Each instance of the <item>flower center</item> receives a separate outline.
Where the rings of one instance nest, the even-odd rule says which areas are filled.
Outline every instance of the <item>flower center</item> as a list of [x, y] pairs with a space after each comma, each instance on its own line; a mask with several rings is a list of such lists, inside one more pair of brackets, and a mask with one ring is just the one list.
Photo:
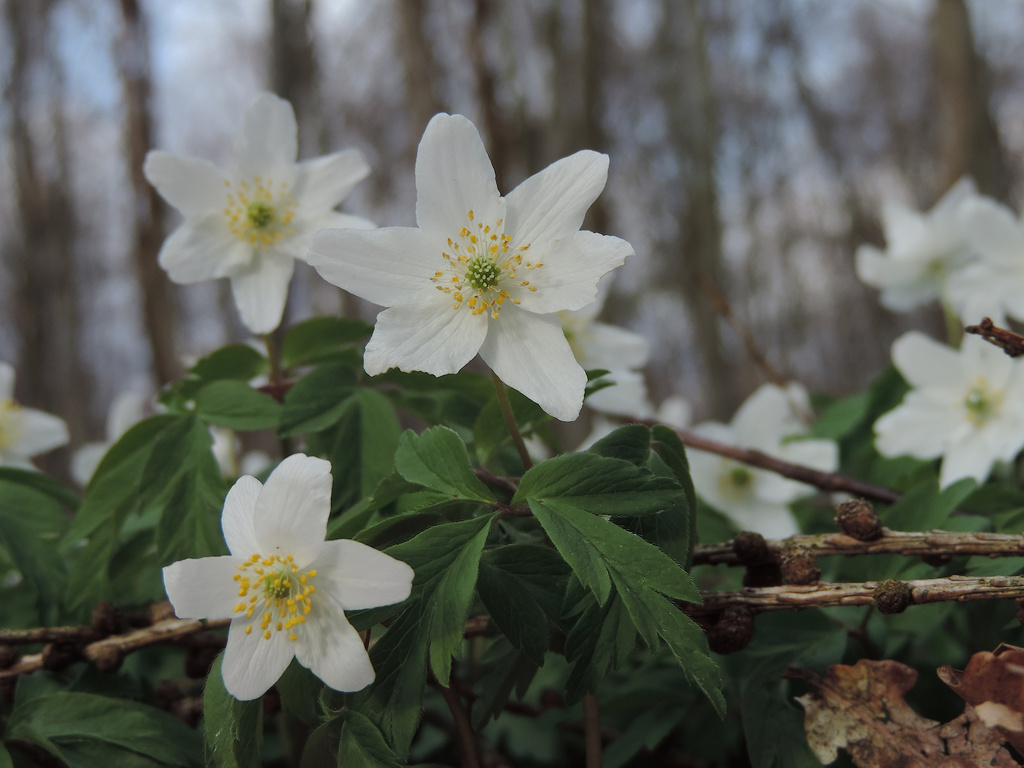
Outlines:
[[223, 212], [228, 221], [229, 230], [240, 240], [255, 246], [267, 246], [276, 244], [295, 233], [290, 225], [295, 215], [297, 204], [289, 193], [287, 184], [282, 183], [275, 186], [272, 180], [254, 176], [252, 181], [231, 182], [225, 181], [227, 188], [227, 204]]
[[539, 269], [543, 264], [524, 261], [524, 253], [530, 248], [529, 244], [515, 248], [511, 247], [511, 237], [502, 232], [503, 219], [499, 219], [492, 225], [477, 221], [472, 209], [467, 212], [468, 226], [461, 227], [456, 238], [447, 240], [448, 250], [442, 252], [445, 267], [430, 278], [438, 289], [453, 299], [453, 309], [458, 310], [465, 305], [475, 316], [489, 312], [492, 318], [497, 319], [505, 300], [518, 305], [520, 301], [516, 296], [525, 291], [536, 291], [536, 287], [521, 277], [521, 271]]
[[978, 426], [982, 425], [994, 415], [1000, 400], [999, 392], [991, 392], [985, 381], [981, 379], [969, 390], [963, 402], [968, 420]]
[[726, 471], [719, 474], [718, 480], [719, 490], [724, 497], [735, 500], [741, 500], [752, 492], [756, 476], [747, 468], [739, 465], [734, 465]]
[[274, 632], [287, 632], [290, 640], [295, 641], [298, 637], [295, 630], [306, 621], [306, 616], [313, 610], [311, 597], [316, 590], [310, 582], [317, 576], [316, 569], [303, 572], [296, 566], [291, 555], [285, 557], [254, 554], [237, 568], [240, 572], [233, 576], [239, 587], [239, 598], [248, 598], [234, 607], [234, 613], [243, 614], [248, 622], [245, 633], [250, 635], [258, 617], [262, 637], [269, 640]]
[[0, 401], [0, 450], [12, 445], [20, 435], [21, 410], [19, 405], [10, 399], [4, 399]]

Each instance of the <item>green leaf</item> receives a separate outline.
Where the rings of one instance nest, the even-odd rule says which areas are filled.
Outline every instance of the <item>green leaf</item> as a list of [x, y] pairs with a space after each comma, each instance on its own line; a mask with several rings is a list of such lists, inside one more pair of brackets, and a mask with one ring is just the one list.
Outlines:
[[768, 661], [740, 680], [740, 695], [742, 703], [742, 725], [752, 768], [818, 768], [821, 764], [808, 746], [804, 725], [804, 711], [792, 705], [788, 683], [781, 678], [786, 665]]
[[332, 462], [334, 482], [332, 506], [336, 509], [343, 509], [374, 493], [381, 481], [392, 474], [401, 430], [394, 408], [386, 397], [374, 390], [359, 388], [345, 403], [336, 428], [311, 436], [310, 445], [313, 451], [326, 457]]
[[19, 485], [7, 480], [0, 480], [0, 544], [23, 577], [34, 587], [38, 596], [38, 621], [45, 624], [57, 618], [67, 577], [65, 564], [57, 549], [57, 540], [66, 523], [59, 504], [51, 497], [27, 485]]
[[358, 712], [351, 710], [344, 710], [338, 714], [342, 724], [337, 759], [337, 766], [345, 768], [402, 768], [396, 756], [387, 744], [383, 735], [373, 722]]
[[599, 440], [588, 449], [587, 453], [595, 453], [602, 456], [624, 460], [638, 466], [644, 465], [650, 455], [651, 447], [651, 431], [647, 426], [640, 424], [630, 424], [618, 428]]
[[495, 502], [495, 497], [475, 475], [471, 467], [466, 446], [454, 431], [444, 426], [429, 429], [418, 435], [409, 430], [402, 435], [395, 455], [396, 469], [408, 481], [448, 495], [452, 498], [473, 500], [488, 503]]
[[474, 685], [475, 699], [472, 704], [471, 723], [474, 730], [478, 731], [485, 727], [489, 720], [498, 718], [502, 713], [505, 705], [514, 690], [519, 690], [520, 698], [529, 686], [538, 671], [538, 665], [527, 656], [514, 648], [502, 638], [497, 638], [480, 661], [483, 671]]
[[206, 765], [215, 768], [259, 768], [263, 731], [263, 706], [259, 699], [251, 701], [239, 701], [229, 694], [224, 687], [222, 673], [223, 652], [216, 657], [207, 677], [203, 693], [203, 705]]
[[555, 552], [545, 547], [523, 544], [512, 544], [485, 552], [480, 564], [477, 586], [480, 597], [495, 623], [514, 647], [522, 651], [538, 666], [543, 665], [549, 642], [548, 617], [557, 619], [569, 570], [564, 560]]
[[275, 686], [280, 694], [284, 711], [293, 716], [308, 726], [316, 726], [319, 715], [318, 701], [324, 689], [323, 683], [308, 669], [293, 659]]
[[182, 768], [202, 765], [199, 735], [179, 720], [162, 711], [139, 703], [83, 693], [60, 692], [33, 699], [15, 707], [10, 717], [5, 735], [7, 740], [28, 742], [38, 746], [73, 768], [96, 768], [114, 765], [128, 768], [165, 766]]
[[237, 430], [255, 430], [276, 428], [280, 420], [282, 409], [281, 404], [271, 396], [253, 389], [243, 381], [233, 380], [219, 380], [205, 386], [196, 394], [196, 412], [204, 421]]
[[317, 317], [295, 325], [286, 334], [282, 348], [282, 363], [286, 368], [322, 362], [329, 359], [350, 345], [369, 337], [373, 330], [373, 326], [359, 320], [333, 317]]
[[338, 363], [328, 363], [314, 369], [300, 379], [285, 396], [279, 430], [280, 436], [284, 438], [325, 429], [338, 421], [349, 407], [348, 400], [352, 395], [355, 382], [355, 373], [349, 366]]
[[218, 525], [226, 489], [216, 460], [212, 453], [212, 439], [207, 429], [197, 417], [192, 416], [181, 419], [166, 429], [156, 440], [143, 470], [139, 493], [140, 504], [158, 518], [157, 533], [158, 562], [164, 564], [192, 557], [209, 556], [226, 552]]
[[807, 433], [806, 438], [819, 439], [841, 440], [862, 424], [867, 416], [870, 403], [869, 392], [865, 391], [835, 402], [828, 406]]
[[[482, 464], [487, 464], [497, 451], [505, 444], [511, 442], [511, 435], [496, 397], [491, 399], [481, 411], [473, 427], [473, 443], [478, 461]], [[521, 431], [525, 433], [529, 431], [536, 425], [549, 421], [551, 417], [545, 413], [541, 407], [515, 390], [508, 390], [508, 396], [515, 420]]]
[[219, 380], [238, 380], [247, 381], [268, 372], [268, 364], [266, 358], [257, 350], [246, 344], [238, 343], [221, 348], [200, 359], [192, 368], [190, 372], [196, 377], [207, 382]]
[[617, 669], [625, 662], [636, 643], [636, 630], [623, 603], [614, 590], [603, 605], [598, 604], [591, 593], [585, 593], [580, 603], [583, 607], [582, 612], [567, 634], [565, 645], [565, 658], [574, 664], [566, 683], [567, 703], [576, 703], [586, 692], [594, 692], [605, 677], [609, 669]]
[[0, 742], [0, 768], [14, 768], [14, 764], [10, 755], [10, 754], [4, 745]]
[[464, 626], [474, 591], [480, 557], [494, 514], [464, 521], [437, 525], [424, 531], [411, 540], [387, 549], [388, 554], [409, 564], [416, 571], [410, 601], [370, 651], [377, 681], [365, 692], [349, 697], [350, 708], [357, 709], [367, 716], [382, 730], [391, 746], [401, 759], [406, 756], [420, 716], [428, 655], [431, 669], [442, 684], [448, 684], [452, 657], [461, 656]]
[[71, 510], [78, 510], [81, 500], [77, 494], [52, 478], [39, 472], [8, 467], [0, 467], [0, 481], [5, 481], [29, 487], [48, 496]]
[[905, 494], [887, 510], [882, 513], [882, 518], [888, 528], [904, 531], [926, 531], [947, 528], [949, 515], [976, 488], [976, 482], [970, 478], [965, 478], [940, 491], [936, 480], [929, 480], [919, 484]]

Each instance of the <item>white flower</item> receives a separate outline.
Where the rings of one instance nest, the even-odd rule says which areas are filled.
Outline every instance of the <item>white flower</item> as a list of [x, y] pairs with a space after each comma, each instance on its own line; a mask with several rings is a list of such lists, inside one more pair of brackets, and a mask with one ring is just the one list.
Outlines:
[[929, 213], [922, 214], [895, 203], [888, 203], [881, 208], [887, 246], [885, 253], [870, 246], [861, 246], [856, 253], [856, 273], [862, 281], [882, 291], [880, 301], [887, 308], [896, 311], [907, 311], [943, 295], [950, 275], [968, 263], [973, 256], [959, 218], [959, 212], [967, 202], [977, 198], [974, 182], [965, 177], [951, 188]]
[[0, 361], [0, 465], [26, 469], [35, 469], [30, 458], [66, 444], [69, 438], [66, 422], [56, 416], [34, 409], [22, 407], [14, 401], [15, 371], [11, 365]]
[[610, 371], [605, 377], [616, 385], [599, 390], [588, 397], [586, 403], [594, 410], [615, 415], [646, 418], [652, 409], [648, 399], [645, 379], [639, 369], [646, 365], [649, 357], [649, 345], [643, 336], [628, 330], [596, 321], [603, 307], [605, 291], [598, 300], [578, 310], [560, 312], [559, 317], [563, 330], [577, 361], [585, 370], [602, 369]]
[[226, 495], [221, 525], [231, 555], [179, 561], [163, 569], [165, 588], [178, 618], [231, 619], [222, 668], [225, 687], [236, 698], [246, 700], [260, 697], [278, 680], [294, 657], [330, 687], [342, 691], [357, 691], [373, 681], [374, 673], [362, 640], [343, 612], [402, 602], [410, 593], [413, 571], [407, 564], [352, 540], [324, 541], [330, 506], [332, 483], [329, 461], [298, 454], [286, 458], [272, 473], [265, 486], [251, 476], [242, 476]]
[[387, 309], [380, 314], [364, 357], [364, 367], [371, 376], [395, 367], [441, 375], [457, 372], [478, 353], [497, 376], [563, 421], [576, 419], [582, 404], [586, 375], [574, 358], [555, 312], [582, 308], [596, 299], [598, 280], [634, 252], [626, 241], [579, 230], [587, 209], [605, 186], [608, 156], [584, 150], [557, 162], [523, 182], [505, 198], [498, 193], [494, 172], [475, 126], [463, 116], [438, 115], [431, 120], [420, 143], [416, 162], [417, 228], [391, 227], [374, 231], [332, 230], [315, 235], [308, 260], [326, 280]]
[[105, 441], [87, 443], [73, 452], [70, 469], [71, 477], [82, 486], [86, 486], [109, 448], [130, 428], [143, 419], [146, 403], [146, 399], [133, 392], [127, 391], [118, 394], [110, 406], [107, 419]]
[[913, 388], [898, 407], [879, 418], [874, 425], [876, 449], [884, 456], [910, 455], [920, 459], [942, 458], [940, 485], [945, 487], [962, 478], [972, 477], [981, 482], [987, 478], [994, 462], [1011, 460], [1024, 445], [1024, 362], [1011, 359], [1000, 349], [976, 337], [967, 336], [959, 351], [943, 345], [917, 332], [909, 332], [896, 340], [892, 349], [893, 363]]
[[[1006, 207], [988, 198], [977, 198], [965, 204], [960, 213], [959, 220], [971, 246], [977, 251], [979, 259], [959, 273], [949, 286], [950, 298], [968, 323], [977, 323], [981, 318], [980, 311], [993, 316], [1002, 312], [1018, 320], [1024, 320], [1024, 223]], [[974, 316], [968, 316], [968, 305], [975, 307]]]
[[234, 144], [232, 171], [223, 170], [205, 161], [152, 150], [147, 156], [143, 172], [159, 193], [185, 216], [183, 224], [164, 242], [158, 261], [175, 283], [190, 283], [225, 277], [230, 278], [235, 301], [245, 325], [256, 334], [270, 333], [280, 323], [296, 258], [304, 258], [310, 234], [325, 227], [373, 227], [369, 221], [332, 210], [370, 170], [359, 151], [349, 150], [297, 163], [297, 126], [291, 105], [271, 94], [263, 94], [246, 112], [243, 128]]
[[[815, 491], [809, 486], [724, 457], [690, 448], [687, 453], [696, 492], [713, 506], [730, 516], [742, 529], [760, 533], [768, 538], [785, 538], [799, 532], [789, 508], [790, 502]], [[800, 384], [791, 383], [784, 390], [772, 384], [764, 384], [744, 402], [729, 425], [713, 422], [697, 425], [693, 431], [697, 434], [728, 445], [761, 451], [774, 457], [823, 471], [832, 471], [838, 466], [838, 447], [832, 440], [783, 440], [805, 431], [801, 415], [811, 412], [806, 391]]]

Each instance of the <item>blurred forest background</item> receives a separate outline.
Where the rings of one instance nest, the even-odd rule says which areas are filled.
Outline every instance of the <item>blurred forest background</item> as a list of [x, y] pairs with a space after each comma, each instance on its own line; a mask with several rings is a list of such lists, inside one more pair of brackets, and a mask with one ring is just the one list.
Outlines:
[[[423, 127], [436, 111], [462, 112], [479, 125], [504, 192], [559, 157], [589, 147], [611, 155], [609, 188], [590, 212], [587, 228], [630, 240], [637, 256], [617, 273], [603, 319], [640, 331], [651, 341], [650, 387], [655, 401], [676, 393], [693, 403], [697, 418], [725, 418], [765, 378], [720, 312], [723, 299], [782, 376], [802, 381], [812, 390], [842, 395], [862, 387], [888, 362], [890, 341], [910, 326], [943, 332], [938, 309], [907, 316], [888, 314], [854, 275], [853, 254], [860, 243], [882, 244], [877, 211], [885, 199], [927, 209], [963, 174], [973, 175], [981, 191], [1019, 208], [1024, 150], [1024, 5], [1014, 0], [730, 0], [174, 0], [0, 0], [0, 357], [18, 368], [18, 399], [68, 420], [74, 446], [101, 437], [108, 406], [118, 391], [153, 392], [195, 358], [227, 342], [245, 339], [226, 281], [185, 287], [171, 284], [155, 261], [162, 239], [178, 221], [140, 175], [144, 154], [153, 147], [225, 163], [245, 110], [260, 90], [272, 90], [293, 103], [300, 123], [300, 158], [357, 146], [375, 170], [342, 208], [388, 226], [414, 223], [413, 162]], [[285, 323], [322, 313], [376, 314], [299, 264]]]

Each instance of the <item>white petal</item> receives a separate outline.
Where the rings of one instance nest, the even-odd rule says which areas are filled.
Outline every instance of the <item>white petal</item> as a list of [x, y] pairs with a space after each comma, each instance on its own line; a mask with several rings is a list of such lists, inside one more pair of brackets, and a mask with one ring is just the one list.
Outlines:
[[925, 237], [927, 230], [923, 215], [897, 203], [885, 203], [881, 209], [881, 217], [885, 233], [888, 250], [897, 258], [914, 251], [919, 242]]
[[23, 456], [17, 455], [3, 448], [0, 452], [0, 466], [29, 470], [30, 471], [38, 471], [34, 464]]
[[287, 101], [268, 93], [260, 96], [246, 112], [242, 132], [237, 136], [233, 150], [235, 176], [238, 181], [249, 181], [258, 176], [265, 180], [270, 179], [275, 183], [293, 184], [297, 151], [297, 125], [291, 105]]
[[745, 400], [734, 416], [731, 424], [736, 445], [770, 451], [774, 450], [782, 438], [800, 431], [800, 423], [793, 413], [793, 404], [788, 393], [775, 385], [767, 383], [760, 387]]
[[243, 322], [254, 334], [270, 333], [277, 328], [281, 321], [288, 295], [288, 290], [294, 267], [294, 258], [267, 250], [259, 250], [254, 253], [251, 267], [231, 277], [232, 291]]
[[297, 640], [293, 642], [295, 655], [300, 664], [310, 669], [319, 679], [335, 690], [348, 692], [360, 690], [374, 681], [375, 674], [360, 636], [348, 621], [339, 605], [326, 594], [322, 596], [318, 593], [306, 622], [296, 630]]
[[406, 302], [431, 285], [430, 277], [444, 265], [440, 245], [437, 249], [431, 248], [431, 240], [417, 228], [390, 227], [371, 231], [348, 229], [331, 229], [318, 232], [311, 240], [307, 260], [326, 281], [373, 303], [389, 307]]
[[303, 567], [315, 558], [326, 535], [327, 520], [330, 512], [332, 487], [331, 464], [326, 460], [295, 453], [283, 460], [269, 476], [257, 501], [255, 511], [255, 537], [260, 546], [259, 553], [266, 555], [293, 556], [298, 566]]
[[98, 442], [85, 444], [74, 452], [71, 459], [70, 472], [72, 479], [81, 486], [85, 488], [111, 444]]
[[614, 386], [604, 388], [587, 397], [586, 403], [590, 408], [599, 412], [637, 418], [648, 418], [653, 410], [648, 399], [646, 383], [642, 374], [636, 371], [618, 370], [611, 370], [605, 378], [614, 382]]
[[143, 168], [144, 175], [165, 200], [188, 217], [198, 217], [221, 211], [226, 204], [228, 173], [203, 159], [177, 156], [167, 152], [155, 150], [147, 153]]
[[286, 632], [272, 632], [270, 639], [264, 639], [257, 622], [249, 635], [245, 634], [246, 621], [232, 621], [229, 628], [228, 639], [222, 662], [222, 674], [226, 691], [239, 700], [250, 700], [262, 696], [284, 673], [295, 654], [295, 643], [289, 640]]
[[109, 409], [106, 427], [106, 436], [109, 441], [114, 442], [118, 439], [133, 426], [144, 418], [147, 398], [140, 396], [137, 392], [126, 391], [118, 394], [114, 399]]
[[649, 357], [649, 346], [647, 340], [639, 334], [619, 327], [597, 322], [593, 322], [576, 334], [571, 341], [579, 363], [585, 368], [604, 368], [608, 369], [639, 368], [645, 366]]
[[930, 213], [930, 217], [935, 219], [955, 216], [966, 201], [978, 195], [976, 185], [972, 178], [965, 176], [958, 180], [943, 196], [936, 204]]
[[496, 185], [494, 171], [476, 127], [466, 118], [460, 115], [437, 114], [428, 124], [418, 148], [415, 170], [417, 195], [416, 218], [419, 227], [446, 238], [455, 236], [460, 227], [469, 225], [467, 214], [472, 209], [476, 221], [493, 225], [505, 216], [505, 201], [499, 195]]
[[953, 388], [959, 388], [963, 364], [957, 351], [939, 343], [919, 332], [911, 331], [898, 338], [893, 344], [892, 349], [893, 362], [905, 379], [914, 387], [931, 387], [940, 386], [946, 383]]
[[488, 331], [488, 315], [474, 315], [465, 305], [456, 311], [449, 296], [428, 289], [425, 294], [408, 304], [389, 308], [379, 314], [373, 334], [365, 349], [364, 368], [372, 377], [395, 366], [403, 371], [422, 371], [437, 376], [458, 372], [478, 353]]
[[580, 231], [563, 240], [543, 245], [535, 252], [532, 248], [528, 253], [532, 262], [544, 265], [532, 270], [521, 270], [520, 275], [531, 282], [537, 291], [519, 290], [513, 296], [521, 301], [521, 307], [531, 312], [544, 314], [558, 311], [580, 309], [597, 299], [597, 286], [602, 276], [624, 263], [625, 258], [634, 254], [632, 246], [618, 238], [585, 231]]
[[556, 162], [524, 181], [507, 196], [506, 233], [512, 235], [518, 244], [532, 243], [535, 247], [554, 240], [569, 237], [580, 229], [588, 209], [605, 187], [608, 171], [608, 156], [588, 150], [583, 150]]
[[960, 209], [959, 221], [969, 243], [985, 259], [1014, 262], [1019, 260], [1024, 246], [1024, 228], [1011, 210], [1001, 204], [987, 197], [976, 197], [964, 203]]
[[581, 410], [586, 382], [586, 373], [576, 361], [556, 315], [537, 315], [506, 304], [498, 320], [490, 322], [485, 340], [480, 350], [481, 357], [501, 380], [541, 406], [548, 413], [561, 421], [574, 421]]
[[732, 509], [724, 510], [738, 527], [742, 530], [758, 533], [767, 539], [783, 539], [800, 533], [799, 529], [791, 512], [786, 504], [772, 504], [764, 501], [757, 497], [752, 497], [751, 503], [734, 505]]
[[193, 222], [187, 222], [174, 231], [162, 245], [158, 258], [159, 265], [167, 271], [171, 280], [178, 283], [193, 283], [227, 276], [247, 266], [252, 261], [252, 248], [231, 233], [223, 216], [217, 215]]
[[885, 457], [909, 455], [922, 459], [935, 458], [943, 454], [947, 447], [963, 439], [970, 430], [970, 425], [964, 416], [955, 409], [954, 404], [941, 402], [915, 391], [908, 394], [901, 405], [885, 414], [876, 421], [874, 427], [876, 450]]
[[22, 408], [19, 413], [20, 421], [18, 430], [19, 434], [14, 444], [7, 447], [11, 451], [26, 457], [36, 456], [66, 444], [69, 440], [68, 428], [63, 419], [36, 409]]
[[0, 402], [7, 400], [13, 400], [14, 396], [15, 382], [16, 375], [14, 367], [8, 363], [0, 361]]
[[362, 153], [355, 149], [351, 149], [299, 163], [292, 193], [302, 209], [325, 211], [332, 209], [345, 198], [358, 183], [369, 175], [370, 168]]
[[[321, 230], [336, 229], [346, 229], [369, 230], [376, 229], [376, 224], [372, 221], [363, 217], [333, 211], [329, 211], [309, 220], [310, 221], [303, 226], [311, 230], [313, 234]], [[299, 257], [305, 260], [308, 254], [308, 243], [306, 249]]]
[[239, 615], [233, 610], [240, 600], [238, 583], [232, 579], [238, 572], [237, 566], [242, 562], [238, 557], [228, 555], [179, 561], [165, 567], [163, 573], [165, 590], [177, 616], [184, 619], [220, 619], [235, 618]]
[[245, 559], [260, 552], [254, 526], [256, 504], [264, 485], [255, 478], [248, 475], [239, 478], [229, 491], [224, 502], [221, 524], [226, 543], [232, 555]]
[[981, 483], [986, 480], [994, 463], [999, 456], [999, 445], [993, 445], [992, 436], [989, 430], [981, 429], [974, 429], [964, 438], [951, 445], [943, 457], [940, 473], [940, 487], [944, 488], [963, 478], [972, 477]]
[[318, 571], [317, 584], [323, 584], [322, 588], [330, 593], [344, 610], [355, 610], [379, 607], [401, 602], [409, 596], [414, 575], [413, 569], [405, 563], [370, 547], [352, 540], [325, 541], [316, 559], [309, 565]]

